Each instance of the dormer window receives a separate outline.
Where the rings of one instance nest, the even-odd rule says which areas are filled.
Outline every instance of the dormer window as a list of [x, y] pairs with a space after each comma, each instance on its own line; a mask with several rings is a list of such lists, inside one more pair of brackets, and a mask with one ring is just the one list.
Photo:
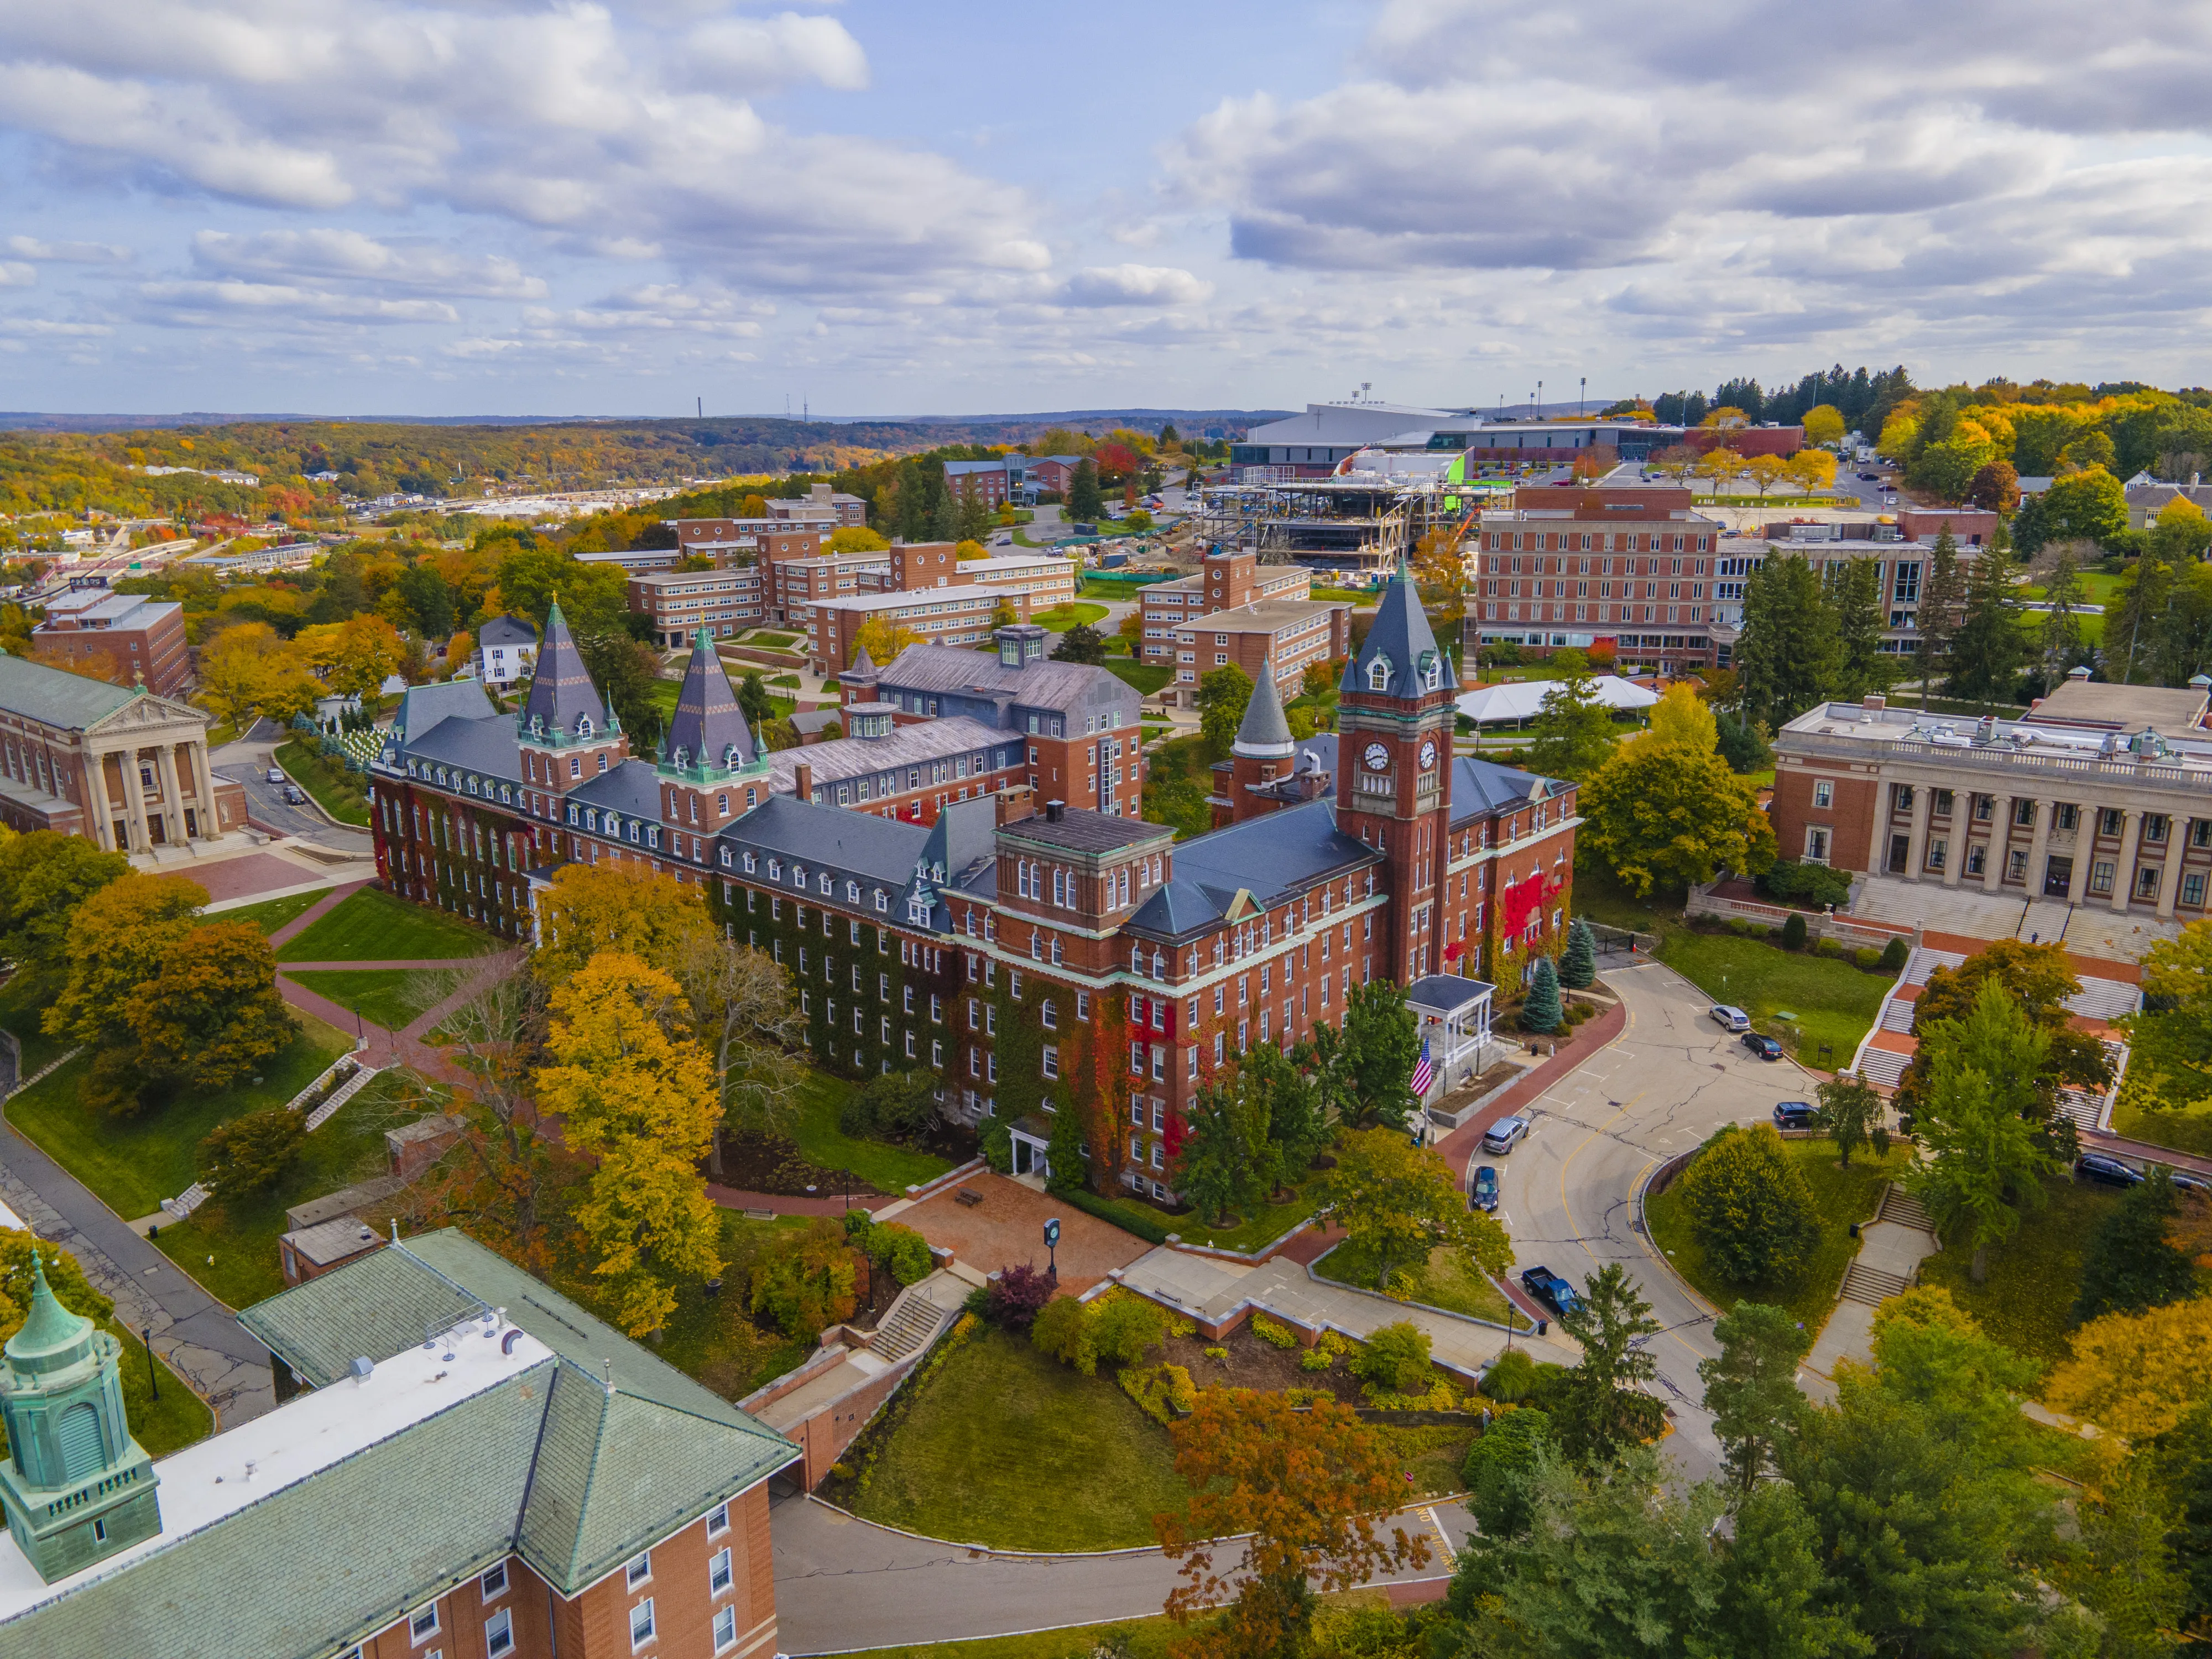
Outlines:
[[1442, 665], [1441, 659], [1434, 655], [1430, 655], [1425, 665], [1424, 679], [1425, 687], [1430, 690], [1438, 689], [1441, 683]]
[[579, 716], [576, 725], [576, 731], [579, 737], [587, 739], [593, 736], [593, 724], [588, 715]]
[[858, 882], [848, 880], [846, 884], [846, 902], [857, 905], [860, 901], [860, 890]]
[[[769, 879], [773, 881], [781, 881], [781, 869], [780, 860], [771, 858], [768, 864], [768, 872]], [[751, 867], [750, 861], [747, 867], [750, 871]], [[748, 854], [749, 860], [751, 854]]]
[[827, 872], [823, 872], [819, 878], [819, 891], [824, 896], [831, 896], [834, 887], [833, 878]]
[[1378, 653], [1370, 663], [1367, 672], [1368, 688], [1370, 691], [1380, 692], [1388, 691], [1391, 672], [1391, 665], [1387, 656]]
[[686, 747], [679, 745], [673, 750], [673, 765], [678, 770], [684, 769], [689, 763], [689, 752]]
[[918, 893], [909, 897], [908, 908], [908, 921], [913, 925], [925, 927], [930, 924], [932, 906], [930, 901], [923, 895]]
[[732, 744], [726, 746], [724, 753], [723, 759], [726, 769], [731, 770], [737, 770], [743, 763], [740, 751], [738, 745]]

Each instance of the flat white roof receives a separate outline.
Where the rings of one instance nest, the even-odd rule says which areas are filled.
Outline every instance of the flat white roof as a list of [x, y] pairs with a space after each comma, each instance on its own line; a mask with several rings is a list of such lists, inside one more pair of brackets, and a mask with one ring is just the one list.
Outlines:
[[[1511, 683], [1478, 688], [1461, 695], [1455, 702], [1458, 712], [1477, 723], [1533, 718], [1559, 682], [1547, 680]], [[1659, 701], [1657, 695], [1615, 675], [1603, 675], [1594, 679], [1598, 703], [1610, 709], [1637, 709], [1650, 707]]]
[[264, 1416], [155, 1462], [162, 1529], [157, 1535], [50, 1585], [40, 1577], [9, 1534], [0, 1534], [0, 1622], [11, 1620], [131, 1565], [554, 1357], [551, 1350], [512, 1325], [489, 1325], [473, 1320], [428, 1348], [412, 1347], [380, 1364], [365, 1381], [344, 1381], [296, 1397]]

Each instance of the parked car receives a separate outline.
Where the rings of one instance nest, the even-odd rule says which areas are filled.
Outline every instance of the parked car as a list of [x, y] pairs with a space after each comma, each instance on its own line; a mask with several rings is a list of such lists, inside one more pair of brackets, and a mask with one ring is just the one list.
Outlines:
[[1711, 1017], [1729, 1032], [1741, 1032], [1748, 1030], [1750, 1024], [1749, 1015], [1741, 1008], [1728, 1005], [1714, 1005], [1709, 1012]]
[[1525, 1137], [1530, 1127], [1528, 1119], [1515, 1115], [1499, 1119], [1484, 1135], [1480, 1144], [1482, 1152], [1497, 1155], [1507, 1155], [1517, 1142]]
[[1498, 1177], [1494, 1167], [1486, 1164], [1479, 1166], [1474, 1171], [1470, 1188], [1469, 1204], [1473, 1208], [1487, 1212], [1495, 1211], [1498, 1203]]
[[1778, 1103], [1773, 1109], [1773, 1122], [1778, 1130], [1805, 1129], [1817, 1127], [1818, 1109], [1810, 1103], [1797, 1101]]
[[2142, 1172], [2114, 1158], [2097, 1153], [2086, 1153], [2078, 1158], [2074, 1172], [2076, 1179], [2113, 1187], [2129, 1188], [2143, 1183], [2147, 1178]]
[[1576, 1311], [1579, 1306], [1578, 1298], [1571, 1285], [1544, 1266], [1537, 1266], [1524, 1271], [1521, 1276], [1522, 1285], [1528, 1294], [1552, 1307], [1563, 1316]]
[[283, 798], [287, 804], [298, 805], [306, 804], [307, 798], [304, 793], [297, 786], [288, 784], [283, 789]]
[[1861, 481], [1879, 482], [1879, 474], [1869, 471], [1861, 471], [1856, 475]]
[[271, 767], [266, 771], [265, 781], [271, 785], [282, 785], [285, 781], [285, 775], [280, 768]]
[[1784, 1056], [1781, 1046], [1776, 1039], [1750, 1031], [1745, 1031], [1741, 1037], [1741, 1045], [1764, 1060], [1778, 1061]]
[[2176, 1170], [2170, 1172], [2172, 1183], [2176, 1190], [2188, 1194], [2198, 1199], [2212, 1199], [2212, 1181], [2203, 1176], [2189, 1171]]

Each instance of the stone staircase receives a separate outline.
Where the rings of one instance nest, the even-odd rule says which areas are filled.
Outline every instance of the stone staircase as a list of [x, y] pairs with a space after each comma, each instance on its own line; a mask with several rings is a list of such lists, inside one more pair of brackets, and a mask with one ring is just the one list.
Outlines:
[[1886, 1190], [1875, 1219], [1881, 1221], [1891, 1222], [1930, 1232], [1934, 1231], [1932, 1221], [1923, 1206], [1900, 1184], [1893, 1182]]
[[953, 1316], [925, 1296], [918, 1294], [915, 1286], [902, 1291], [870, 1339], [866, 1349], [887, 1366], [897, 1364], [931, 1344]]
[[362, 1066], [325, 1100], [307, 1115], [305, 1129], [311, 1133], [322, 1126], [341, 1108], [380, 1073], [379, 1068]]
[[1916, 1000], [1904, 999], [1893, 996], [1884, 1001], [1878, 1023], [1878, 1029], [1909, 1035], [1913, 1030], [1917, 1003]]
[[1899, 982], [1904, 984], [1924, 986], [1936, 968], [1941, 967], [1955, 969], [1966, 961], [1965, 954], [1939, 951], [1923, 946], [1915, 948], [1910, 955]]
[[1865, 1266], [1855, 1261], [1849, 1269], [1839, 1293], [1839, 1299], [1875, 1306], [1910, 1289], [1909, 1282], [1900, 1276]]
[[204, 1183], [196, 1182], [176, 1198], [162, 1200], [161, 1210], [178, 1219], [188, 1218], [210, 1195]]
[[1907, 1054], [1869, 1047], [1863, 1049], [1858, 1057], [1856, 1071], [1867, 1082], [1879, 1088], [1895, 1090], [1912, 1056]]
[[2132, 1015], [2141, 1007], [2142, 995], [2139, 986], [2124, 981], [2081, 977], [2082, 991], [2065, 1000], [2063, 1006], [2072, 1014], [2111, 1022]]

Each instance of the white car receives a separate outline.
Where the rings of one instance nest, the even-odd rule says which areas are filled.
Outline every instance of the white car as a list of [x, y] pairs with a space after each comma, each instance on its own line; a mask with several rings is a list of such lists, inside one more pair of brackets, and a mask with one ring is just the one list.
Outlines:
[[1741, 1008], [1729, 1005], [1714, 1005], [1709, 1011], [1711, 1016], [1727, 1030], [1732, 1033], [1740, 1033], [1749, 1030], [1751, 1023], [1747, 1013]]
[[269, 784], [280, 785], [285, 781], [285, 775], [280, 768], [271, 767], [266, 772], [265, 780]]

